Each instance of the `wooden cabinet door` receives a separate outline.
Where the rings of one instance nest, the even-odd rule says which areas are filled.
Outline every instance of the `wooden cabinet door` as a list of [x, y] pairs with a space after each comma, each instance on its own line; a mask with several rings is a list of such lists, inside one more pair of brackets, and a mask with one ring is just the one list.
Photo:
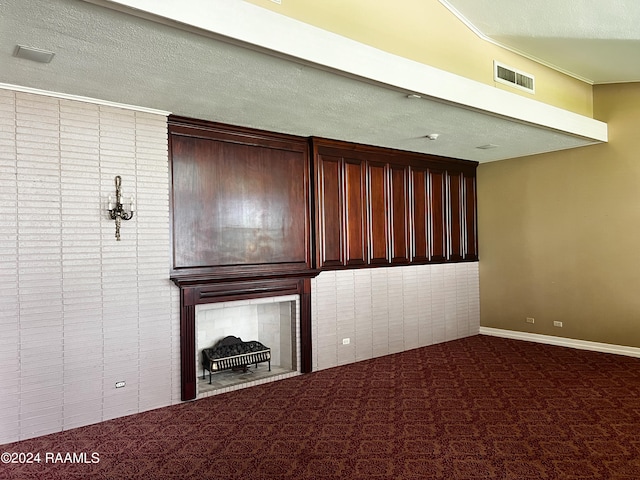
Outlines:
[[346, 246], [346, 265], [354, 266], [367, 264], [366, 218], [366, 198], [365, 165], [359, 160], [355, 160], [344, 158], [344, 208], [345, 216], [344, 229]]
[[464, 217], [463, 206], [464, 208], [463, 195], [463, 178], [461, 173], [448, 173], [447, 179], [448, 229], [448, 251], [447, 260], [454, 261], [461, 261], [464, 257], [464, 241], [463, 236], [464, 230], [463, 225]]
[[410, 173], [411, 223], [411, 261], [417, 263], [429, 262], [430, 252], [429, 229], [429, 204], [428, 185], [429, 179], [427, 169], [422, 169], [412, 168]]
[[429, 170], [428, 181], [428, 194], [430, 242], [430, 261], [445, 261], [447, 257], [447, 233], [448, 227], [446, 201], [446, 175], [444, 171], [436, 170]]
[[319, 267], [344, 266], [344, 250], [343, 246], [344, 240], [344, 226], [342, 183], [342, 166], [343, 162], [341, 158], [323, 155], [318, 157], [317, 175], [318, 201], [317, 207], [318, 211], [318, 255], [317, 262]]
[[411, 222], [409, 204], [409, 168], [405, 166], [393, 165], [389, 165], [388, 170], [390, 185], [390, 236], [391, 264], [406, 264], [410, 262], [410, 226]]
[[390, 264], [389, 233], [389, 188], [387, 170], [389, 169], [385, 163], [367, 162], [367, 184], [368, 218], [369, 264], [373, 265]]

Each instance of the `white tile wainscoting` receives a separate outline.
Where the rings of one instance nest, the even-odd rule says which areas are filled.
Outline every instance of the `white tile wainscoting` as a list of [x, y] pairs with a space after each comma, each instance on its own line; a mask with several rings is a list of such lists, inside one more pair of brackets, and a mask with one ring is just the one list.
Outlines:
[[[478, 262], [466, 263], [440, 264], [323, 272], [312, 281], [313, 370], [318, 370], [478, 334], [480, 326], [479, 287]], [[343, 343], [343, 339], [350, 339], [348, 344]]]

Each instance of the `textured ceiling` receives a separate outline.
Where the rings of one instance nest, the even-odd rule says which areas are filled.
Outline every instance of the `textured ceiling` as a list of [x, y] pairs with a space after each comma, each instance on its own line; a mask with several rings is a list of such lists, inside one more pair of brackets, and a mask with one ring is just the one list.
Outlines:
[[500, 44], [555, 68], [592, 83], [640, 82], [640, 2], [636, 0], [573, 0], [569, 1], [549, 0], [440, 0], [443, 4], [458, 14], [476, 31]]
[[[163, 110], [179, 115], [305, 136], [316, 136], [484, 162], [598, 143], [591, 139], [430, 98], [408, 99], [406, 91], [280, 55], [233, 42], [215, 35], [148, 19], [78, 0], [1, 0], [0, 5], [0, 83], [40, 89]], [[41, 64], [11, 56], [16, 44], [33, 46], [57, 52], [51, 64]], [[424, 139], [428, 133], [440, 133], [438, 141]], [[484, 150], [475, 147], [494, 143], [500, 148]]]

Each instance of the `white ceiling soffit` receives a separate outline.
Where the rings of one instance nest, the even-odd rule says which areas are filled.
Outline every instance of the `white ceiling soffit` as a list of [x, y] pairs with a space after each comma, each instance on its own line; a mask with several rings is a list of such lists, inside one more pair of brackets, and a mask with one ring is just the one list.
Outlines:
[[439, 0], [442, 4], [455, 14], [481, 37], [592, 84], [634, 82], [640, 81], [640, 2], [636, 0], [617, 0], [613, 1], [589, 0]]
[[[191, 117], [304, 136], [316, 136], [484, 162], [584, 146], [607, 141], [607, 124], [377, 50], [244, 2], [221, 0], [184, 0], [180, 2], [133, 0], [120, 2], [63, 0], [3, 0], [0, 4], [0, 83], [145, 107]], [[17, 43], [56, 52], [51, 64], [37, 63], [11, 56]], [[433, 132], [440, 135], [435, 141], [424, 138]], [[490, 144], [498, 146], [490, 149], [476, 148]], [[422, 98], [406, 98], [413, 93]]]

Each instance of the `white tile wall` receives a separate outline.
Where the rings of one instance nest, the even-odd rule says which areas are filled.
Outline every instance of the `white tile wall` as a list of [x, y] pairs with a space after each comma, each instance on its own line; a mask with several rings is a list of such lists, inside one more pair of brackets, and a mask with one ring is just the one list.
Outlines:
[[[341, 271], [323, 272], [312, 281], [313, 370], [317, 370], [469, 336], [479, 334], [479, 304], [478, 263], [457, 263]], [[348, 345], [343, 344], [344, 337], [351, 339]]]
[[253, 304], [241, 304], [241, 302], [228, 302], [196, 305], [196, 363], [200, 369], [201, 350], [212, 347], [216, 342], [229, 335], [237, 336], [245, 340], [259, 340], [259, 327], [257, 305]]
[[[167, 127], [165, 116], [0, 89], [0, 200], [4, 206], [0, 222], [0, 301], [2, 334], [0, 348], [0, 444], [97, 422], [169, 404], [179, 401], [179, 353], [177, 292], [168, 279], [169, 261]], [[121, 174], [125, 196], [135, 195], [138, 210], [133, 220], [122, 224], [122, 241], [116, 243], [114, 222], [106, 217], [107, 196], [115, 194], [114, 176]], [[115, 390], [115, 381], [126, 380], [126, 387]]]
[[0, 217], [0, 296], [0, 328], [3, 332], [0, 336], [0, 403], [3, 407], [0, 411], [0, 443], [8, 442], [18, 438], [20, 433], [20, 408], [18, 399], [20, 392], [20, 364], [19, 357], [20, 331], [18, 327], [19, 312], [18, 291], [18, 240], [16, 235], [18, 216], [18, 201], [16, 147], [15, 97], [13, 93], [0, 90], [0, 201], [3, 206], [3, 213]]

